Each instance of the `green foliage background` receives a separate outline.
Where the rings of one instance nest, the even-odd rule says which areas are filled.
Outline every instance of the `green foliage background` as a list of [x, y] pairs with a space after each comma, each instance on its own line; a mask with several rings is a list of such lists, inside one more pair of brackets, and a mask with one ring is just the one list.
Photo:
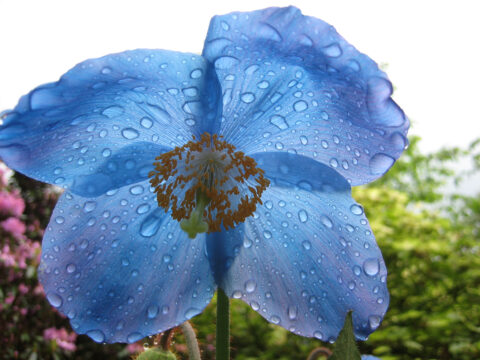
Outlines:
[[[352, 189], [354, 198], [363, 205], [382, 251], [389, 273], [388, 282], [391, 298], [389, 310], [380, 328], [365, 342], [358, 344], [362, 354], [373, 354], [385, 360], [416, 359], [480, 359], [480, 201], [478, 196], [448, 195], [442, 194], [441, 186], [448, 182], [452, 188], [468, 175], [479, 175], [480, 164], [479, 141], [473, 143], [466, 149], [446, 149], [430, 155], [422, 155], [418, 149], [418, 138], [411, 138], [411, 145], [405, 154], [385, 177], [369, 185]], [[317, 340], [295, 336], [282, 328], [267, 322], [240, 300], [232, 300], [232, 358], [239, 360], [263, 359], [268, 360], [304, 360], [312, 350], [320, 346], [333, 347]], [[123, 345], [103, 345], [94, 343], [84, 336], [77, 338], [77, 351], [73, 353], [52, 350], [51, 357], [58, 359], [81, 359], [130, 358]], [[204, 312], [192, 320], [197, 332], [204, 359], [214, 359], [215, 298]], [[26, 218], [39, 218], [42, 224], [46, 223], [53, 201], [45, 201], [42, 187], [33, 187], [42, 191], [33, 192], [31, 180], [15, 175], [27, 201]], [[29, 359], [41, 346], [31, 347], [33, 334], [29, 334], [28, 341], [19, 340], [17, 344], [21, 359]], [[177, 332], [173, 339], [172, 348], [182, 360], [188, 358], [181, 333]], [[451, 170], [452, 165], [464, 158], [472, 159], [472, 172], [457, 173]], [[147, 346], [153, 345], [155, 338], [141, 340]], [[68, 322], [57, 317], [58, 326], [68, 326]], [[36, 336], [37, 342], [41, 342], [41, 337]]]

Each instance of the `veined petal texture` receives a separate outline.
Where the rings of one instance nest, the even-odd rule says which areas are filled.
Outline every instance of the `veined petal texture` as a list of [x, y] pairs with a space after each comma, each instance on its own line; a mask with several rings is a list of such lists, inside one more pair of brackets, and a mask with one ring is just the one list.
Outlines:
[[360, 53], [337, 33], [334, 28], [321, 20], [303, 15], [294, 7], [282, 8], [272, 8], [246, 13], [235, 13], [214, 17], [211, 22], [203, 53], [204, 57], [215, 66], [222, 92], [223, 110], [216, 128], [226, 140], [248, 154], [262, 151], [295, 153], [312, 158], [333, 168], [340, 173], [353, 185], [367, 183], [379, 177], [389, 169], [407, 146], [406, 132], [410, 124], [403, 112], [390, 97], [393, 88], [387, 77], [369, 57]]
[[85, 198], [66, 192], [58, 202], [46, 231], [42, 245], [42, 254], [39, 276], [49, 302], [70, 319], [72, 327], [77, 333], [86, 334], [98, 342], [134, 342], [146, 336], [156, 334], [178, 325], [200, 313], [210, 301], [216, 288], [208, 260], [205, 253], [205, 235], [200, 235], [192, 240], [181, 230], [177, 221], [172, 219], [170, 214], [157, 207], [155, 194], [151, 192], [148, 181], [126, 186], [96, 198]]
[[[158, 50], [134, 50], [82, 62], [64, 75], [57, 82], [40, 86], [22, 98], [14, 110], [3, 115], [3, 124], [0, 128], [0, 155], [8, 166], [38, 180], [59, 185], [81, 196], [97, 196], [109, 190], [146, 179], [155, 157], [167, 150], [183, 144], [209, 127], [208, 121], [215, 116], [213, 104], [217, 101], [211, 97], [216, 93], [209, 88], [206, 62], [199, 55]], [[209, 115], [209, 105], [212, 110]]]
[[222, 274], [218, 282], [230, 297], [241, 299], [269, 321], [302, 336], [313, 337], [326, 341], [335, 340], [342, 328], [347, 311], [353, 310], [354, 331], [357, 338], [363, 340], [378, 327], [388, 307], [389, 296], [386, 284], [386, 268], [380, 251], [369, 226], [362, 207], [351, 198], [350, 187], [346, 180], [331, 168], [309, 158], [281, 153], [264, 153], [253, 156], [273, 183], [262, 195], [263, 205], [258, 207], [253, 216], [247, 219], [243, 226], [207, 240], [208, 249], [217, 248], [217, 263], [228, 261], [229, 265]]

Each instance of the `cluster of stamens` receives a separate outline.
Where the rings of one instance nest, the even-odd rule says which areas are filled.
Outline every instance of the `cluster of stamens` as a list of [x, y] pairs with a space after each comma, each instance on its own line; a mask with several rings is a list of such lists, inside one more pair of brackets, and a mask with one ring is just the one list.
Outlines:
[[[171, 209], [173, 218], [181, 222], [182, 229], [188, 232], [190, 237], [195, 237], [196, 233], [220, 231], [222, 226], [227, 230], [242, 222], [255, 211], [257, 203], [261, 203], [261, 196], [263, 192], [269, 185], [269, 180], [264, 177], [264, 171], [257, 167], [255, 160], [236, 150], [234, 146], [222, 140], [218, 136], [204, 133], [198, 141], [194, 138], [183, 146], [174, 149], [157, 157], [154, 164], [155, 168], [149, 175], [151, 183], [156, 192], [158, 204], [166, 210]], [[206, 226], [202, 231], [197, 229], [198, 221]], [[193, 226], [194, 230], [188, 230]]]

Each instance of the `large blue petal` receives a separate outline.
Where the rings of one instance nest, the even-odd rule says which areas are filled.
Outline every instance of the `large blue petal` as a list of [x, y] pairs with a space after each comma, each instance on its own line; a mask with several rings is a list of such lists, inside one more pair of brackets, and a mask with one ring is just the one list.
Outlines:
[[335, 339], [342, 328], [347, 311], [352, 310], [356, 338], [364, 339], [379, 326], [388, 306], [389, 296], [386, 284], [386, 268], [381, 254], [361, 207], [351, 198], [350, 187], [346, 180], [332, 169], [309, 158], [288, 154], [266, 153], [254, 155], [257, 162], [262, 165], [272, 184], [262, 195], [263, 203], [243, 225], [221, 236], [207, 238], [207, 248], [221, 248], [214, 262], [229, 262], [218, 282], [230, 297], [242, 299], [267, 320], [303, 336], [320, 338], [326, 341]]
[[211, 22], [204, 49], [204, 57], [215, 65], [223, 95], [223, 116], [217, 124], [217, 130], [230, 142], [248, 154], [263, 151], [293, 152], [312, 158], [336, 169], [354, 185], [366, 183], [379, 177], [391, 167], [407, 145], [406, 134], [409, 124], [402, 111], [391, 98], [392, 87], [385, 73], [378, 69], [376, 63], [349, 44], [331, 26], [319, 19], [303, 16], [299, 10], [293, 7], [283, 8], [273, 8], [246, 13], [236, 13], [214, 17]]
[[77, 194], [84, 196], [97, 196], [110, 189], [145, 179], [152, 166], [155, 157], [166, 150], [183, 144], [209, 127], [208, 123], [215, 115], [215, 111], [209, 113], [208, 109], [215, 103], [215, 82], [205, 80], [210, 77], [205, 60], [197, 55], [157, 50], [135, 50], [86, 61], [74, 67], [57, 82], [40, 86], [22, 98], [14, 110], [3, 114], [3, 124], [0, 128], [0, 156], [10, 167], [38, 180], [62, 186]]
[[85, 333], [98, 342], [134, 342], [145, 336], [159, 333], [180, 324], [201, 312], [209, 302], [215, 290], [215, 284], [205, 250], [205, 236], [198, 235], [193, 241], [179, 228], [179, 223], [156, 204], [155, 195], [150, 191], [148, 182], [143, 182], [111, 191], [99, 198], [83, 198], [67, 192], [60, 199], [55, 209], [43, 240], [42, 255], [39, 275], [50, 303], [69, 318], [76, 332]]

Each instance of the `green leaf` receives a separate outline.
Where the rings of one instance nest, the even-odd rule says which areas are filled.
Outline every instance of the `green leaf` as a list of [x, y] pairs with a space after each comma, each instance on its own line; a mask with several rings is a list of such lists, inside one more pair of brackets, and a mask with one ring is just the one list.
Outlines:
[[158, 348], [153, 348], [145, 351], [140, 354], [137, 358], [137, 360], [175, 360], [177, 359], [175, 355], [172, 352], [163, 350]]
[[352, 312], [350, 312], [346, 315], [344, 326], [339, 335], [335, 343], [333, 354], [327, 359], [331, 360], [360, 360], [361, 358], [360, 352], [358, 351], [355, 340], [353, 329]]

